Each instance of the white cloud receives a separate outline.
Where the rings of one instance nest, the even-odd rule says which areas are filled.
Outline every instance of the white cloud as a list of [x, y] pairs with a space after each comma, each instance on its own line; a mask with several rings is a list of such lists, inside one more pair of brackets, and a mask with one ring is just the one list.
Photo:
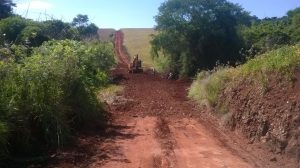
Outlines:
[[16, 9], [19, 10], [33, 9], [42, 10], [49, 9], [53, 7], [53, 4], [50, 3], [46, 1], [40, 0], [34, 0], [27, 2], [17, 3]]

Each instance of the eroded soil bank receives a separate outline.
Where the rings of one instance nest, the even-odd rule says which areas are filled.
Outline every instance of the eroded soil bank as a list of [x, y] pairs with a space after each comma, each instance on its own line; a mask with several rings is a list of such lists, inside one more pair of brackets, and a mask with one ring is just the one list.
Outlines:
[[223, 100], [225, 105], [228, 109], [227, 120], [227, 124], [231, 129], [239, 131], [249, 139], [250, 143], [256, 143], [261, 144], [266, 147], [266, 149], [273, 153], [278, 157], [285, 155], [299, 161], [300, 155], [300, 81], [299, 83], [300, 76], [300, 72], [296, 72], [295, 75], [294, 81], [288, 82], [279, 75], [273, 74], [269, 76], [267, 88], [260, 83], [256, 83], [250, 80], [245, 80], [241, 81], [234, 87], [230, 89], [224, 90], [220, 99]]

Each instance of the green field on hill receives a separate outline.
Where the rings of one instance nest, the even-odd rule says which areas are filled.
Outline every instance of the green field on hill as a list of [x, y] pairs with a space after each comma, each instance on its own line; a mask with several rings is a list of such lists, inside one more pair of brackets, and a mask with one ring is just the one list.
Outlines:
[[142, 60], [145, 67], [153, 67], [154, 65], [154, 63], [152, 59], [151, 58], [150, 50], [151, 50], [150, 42], [151, 38], [151, 34], [155, 34], [155, 30], [151, 28], [129, 28], [127, 29], [121, 29], [121, 30], [124, 34], [124, 45], [126, 48], [128, 53], [131, 58], [135, 56], [133, 55], [139, 54], [139, 55]]

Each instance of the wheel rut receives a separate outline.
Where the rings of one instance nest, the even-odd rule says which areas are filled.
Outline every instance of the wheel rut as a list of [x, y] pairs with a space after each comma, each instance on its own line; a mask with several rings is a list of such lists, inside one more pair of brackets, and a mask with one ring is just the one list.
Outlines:
[[[220, 168], [276, 167], [276, 165], [265, 163], [264, 160], [245, 150], [242, 147], [245, 143], [239, 143], [239, 137], [235, 137], [230, 134], [223, 133], [218, 126], [202, 117], [201, 113], [195, 104], [187, 99], [187, 90], [190, 85], [190, 81], [172, 81], [161, 78], [158, 74], [153, 74], [147, 71], [139, 74], [128, 74], [127, 70], [128, 58], [122, 48], [122, 33], [117, 33], [115, 39], [115, 47], [119, 62], [118, 66], [111, 72], [112, 78], [118, 78], [116, 83], [124, 87], [124, 90], [117, 96], [122, 97], [122, 105], [117, 107], [108, 107], [111, 120], [104, 132], [101, 136], [90, 136], [84, 135], [80, 138], [78, 150], [70, 152], [72, 153], [88, 153], [86, 157], [79, 162], [71, 162], [54, 164], [54, 167], [87, 167], [94, 168], [98, 167], [109, 168], [207, 168]], [[101, 132], [102, 130], [95, 131]]]

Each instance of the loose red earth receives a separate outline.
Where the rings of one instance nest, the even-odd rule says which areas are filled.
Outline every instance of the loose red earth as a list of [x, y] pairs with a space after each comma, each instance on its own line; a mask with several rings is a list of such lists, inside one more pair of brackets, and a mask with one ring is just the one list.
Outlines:
[[269, 161], [273, 156], [263, 148], [257, 145], [247, 143], [248, 141], [241, 136], [233, 132], [228, 131], [218, 124], [218, 120], [213, 117], [208, 111], [204, 109], [200, 110], [194, 103], [187, 99], [186, 95], [190, 82], [185, 80], [178, 81], [163, 79], [159, 75], [146, 72], [139, 74], [128, 74], [127, 69], [129, 61], [128, 57], [123, 51], [122, 41], [123, 37], [121, 32], [116, 32], [115, 43], [116, 52], [119, 60], [119, 65], [112, 71], [112, 75], [118, 84], [124, 86], [124, 91], [119, 95], [126, 101], [121, 104], [113, 105], [109, 105], [110, 123], [103, 128], [88, 130], [78, 136], [78, 145], [60, 153], [48, 167], [89, 167], [94, 168], [98, 167], [111, 168], [190, 168], [212, 167], [214, 168], [223, 167], [239, 168], [250, 167], [285, 167], [286, 163], [284, 159], [278, 158], [276, 162]]

